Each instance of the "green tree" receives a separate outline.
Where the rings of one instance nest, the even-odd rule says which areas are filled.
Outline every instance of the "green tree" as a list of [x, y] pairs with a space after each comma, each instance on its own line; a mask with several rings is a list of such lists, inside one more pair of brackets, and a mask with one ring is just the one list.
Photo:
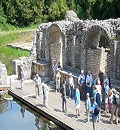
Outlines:
[[57, 0], [50, 5], [49, 14], [49, 20], [52, 21], [60, 20], [64, 19], [65, 14], [68, 9], [68, 7], [66, 3], [66, 0]]
[[6, 20], [7, 22], [6, 17], [4, 13], [3, 8], [0, 3], [0, 26], [6, 24]]
[[19, 26], [21, 27], [30, 25], [31, 24], [41, 23], [42, 21], [42, 14], [44, 2], [44, 0], [33, 0], [35, 1], [31, 0], [5, 0], [7, 1], [6, 4], [7, 10], [6, 8], [6, 13], [8, 20], [8, 22], [14, 25]]

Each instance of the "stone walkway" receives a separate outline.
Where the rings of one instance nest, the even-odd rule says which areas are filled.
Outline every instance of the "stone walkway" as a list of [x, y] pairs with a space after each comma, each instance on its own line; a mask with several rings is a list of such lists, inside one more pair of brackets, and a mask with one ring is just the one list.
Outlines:
[[[73, 100], [71, 99], [67, 99], [68, 108], [68, 112], [66, 113], [62, 112], [61, 103], [61, 95], [59, 92], [55, 92], [50, 86], [49, 89], [49, 96], [48, 107], [43, 107], [42, 102], [42, 91], [39, 98], [37, 99], [34, 97], [35, 93], [35, 84], [33, 80], [28, 80], [24, 81], [23, 88], [22, 90], [20, 87], [20, 81], [18, 80], [13, 80], [16, 82], [12, 82], [12, 86], [10, 92], [9, 90], [10, 95], [12, 92], [12, 95], [16, 95], [19, 99], [24, 101], [24, 103], [27, 103], [31, 108], [31, 106], [36, 109], [37, 108], [39, 113], [40, 111], [44, 116], [49, 118], [50, 117], [51, 121], [54, 117], [60, 126], [63, 122], [63, 125], [69, 126], [69, 128], [66, 127], [65, 129], [69, 129], [70, 128], [76, 130], [92, 130], [92, 124], [91, 119], [89, 123], [86, 123], [86, 117], [85, 106], [85, 102], [81, 101], [80, 115], [77, 119], [75, 115], [75, 105]], [[97, 130], [120, 130], [120, 122], [118, 125], [114, 124], [112, 126], [109, 122], [110, 114], [104, 114], [102, 110], [101, 119], [102, 120], [98, 123], [97, 124]]]

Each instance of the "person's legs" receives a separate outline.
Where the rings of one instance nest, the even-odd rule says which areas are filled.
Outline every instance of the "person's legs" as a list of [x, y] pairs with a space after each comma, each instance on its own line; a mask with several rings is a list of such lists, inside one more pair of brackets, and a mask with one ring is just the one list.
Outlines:
[[62, 97], [62, 111], [64, 111], [64, 97]]
[[113, 105], [113, 103], [109, 103], [109, 109], [110, 113], [112, 113]]
[[92, 117], [93, 126], [93, 130], [97, 130], [97, 124], [96, 126], [97, 121], [97, 117], [96, 115], [93, 119]]
[[88, 122], [89, 119], [89, 111], [90, 110], [86, 109], [87, 121], [88, 123], [89, 121]]
[[113, 107], [110, 119], [110, 123], [112, 124], [113, 122], [113, 117], [116, 109], [116, 105], [114, 104], [113, 103]]
[[109, 96], [105, 95], [105, 111], [107, 114], [108, 110], [108, 97]]
[[74, 98], [74, 90], [72, 85], [71, 88], [71, 98]]
[[69, 84], [68, 91], [68, 96], [70, 99], [71, 95], [71, 86]]
[[38, 85], [36, 85], [35, 89], [36, 97], [38, 97]]
[[101, 109], [100, 110], [100, 111], [98, 115], [97, 119], [98, 123], [100, 121]]
[[116, 124], [118, 124], [118, 106], [116, 104], [116, 113], [115, 111], [116, 119]]
[[66, 97], [64, 97], [65, 108], [65, 112], [67, 112], [67, 104]]

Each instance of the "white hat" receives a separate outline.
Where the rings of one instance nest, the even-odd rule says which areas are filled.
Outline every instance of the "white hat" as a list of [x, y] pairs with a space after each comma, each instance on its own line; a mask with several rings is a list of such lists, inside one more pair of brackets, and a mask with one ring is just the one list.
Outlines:
[[86, 96], [89, 96], [89, 93], [87, 93]]
[[36, 78], [37, 77], [40, 75], [36, 74]]
[[72, 73], [69, 74], [72, 75]]
[[84, 70], [81, 70], [81, 73], [84, 73]]

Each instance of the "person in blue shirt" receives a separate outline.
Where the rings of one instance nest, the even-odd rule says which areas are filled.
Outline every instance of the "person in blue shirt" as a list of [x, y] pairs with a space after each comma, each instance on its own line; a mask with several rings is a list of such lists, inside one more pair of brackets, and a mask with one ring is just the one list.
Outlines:
[[75, 88], [74, 98], [76, 111], [76, 119], [79, 115], [80, 117], [80, 92], [77, 86]]
[[99, 116], [94, 114], [95, 109], [98, 104], [97, 104], [95, 99], [93, 99], [92, 112], [92, 120], [93, 126], [93, 130], [97, 130], [97, 118]]
[[87, 122], [89, 122], [90, 118], [90, 113], [91, 105], [91, 101], [89, 96], [90, 96], [88, 92], [86, 95], [86, 110], [87, 118]]

